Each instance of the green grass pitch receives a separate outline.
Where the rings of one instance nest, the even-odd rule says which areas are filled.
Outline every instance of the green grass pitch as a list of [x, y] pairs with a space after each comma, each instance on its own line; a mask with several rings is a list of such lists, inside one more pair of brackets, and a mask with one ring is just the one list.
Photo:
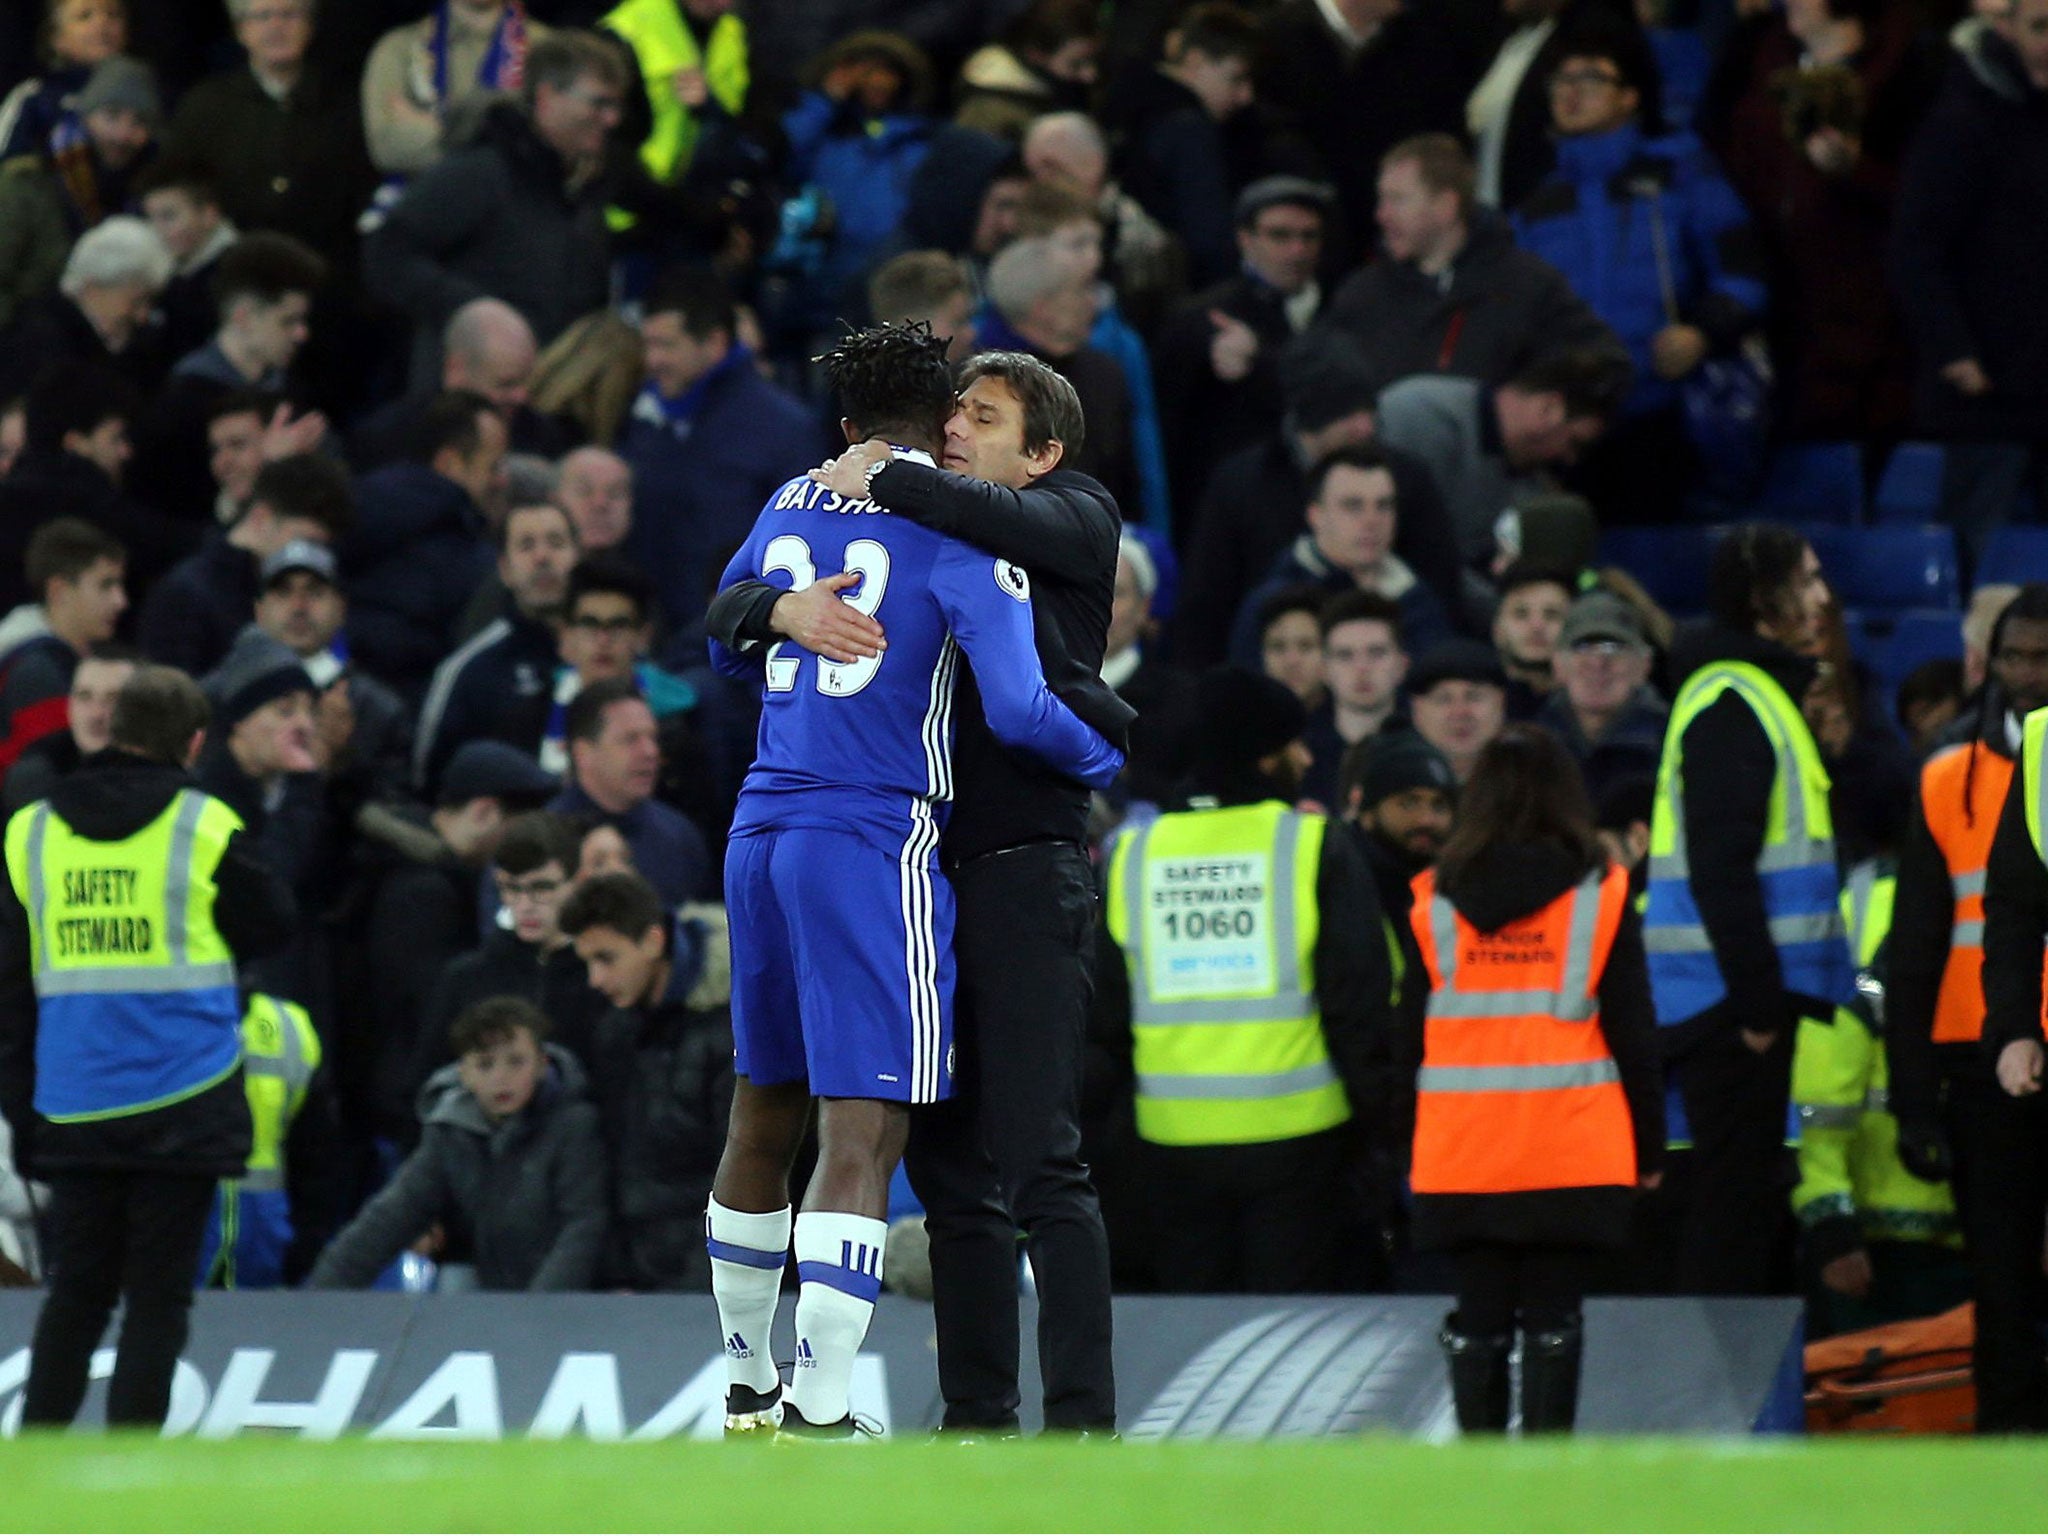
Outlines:
[[1383, 1439], [1275, 1444], [1246, 1443], [779, 1446], [673, 1443], [609, 1446], [577, 1442], [484, 1444], [308, 1443], [274, 1438], [216, 1442], [49, 1437], [0, 1445], [0, 1529], [272, 1531], [797, 1531], [1225, 1530], [1894, 1531], [2040, 1530], [2048, 1501], [2044, 1451], [2034, 1445], [1927, 1440], [1564, 1441], [1436, 1447]]

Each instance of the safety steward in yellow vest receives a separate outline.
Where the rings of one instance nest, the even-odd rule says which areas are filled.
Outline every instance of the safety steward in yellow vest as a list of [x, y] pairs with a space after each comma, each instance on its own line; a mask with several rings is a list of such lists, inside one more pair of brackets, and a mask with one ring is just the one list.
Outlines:
[[199, 1284], [227, 1289], [266, 1289], [284, 1285], [286, 1259], [295, 1235], [285, 1152], [290, 1133], [306, 1101], [322, 1057], [321, 1045], [305, 1008], [265, 993], [250, 995], [241, 1026], [245, 1088], [253, 1129], [252, 1148], [242, 1178], [222, 1180], [201, 1250]]
[[2048, 1073], [2048, 1034], [2044, 1034], [2044, 948], [2048, 942], [2048, 708], [2026, 716], [2012, 782], [1987, 861], [1983, 979], [1986, 1007], [1983, 1045], [1998, 1086], [1980, 1108], [1971, 1155], [1981, 1160], [1983, 1175], [1969, 1189], [1967, 1239], [1976, 1276], [1974, 1372], [1978, 1397], [1977, 1429], [1981, 1433], [2048, 1432], [2048, 1370], [2042, 1354], [2042, 1234], [2048, 1223], [2048, 1099], [2041, 1090]]
[[[640, 89], [628, 93], [633, 103], [622, 126], [627, 144], [639, 132], [638, 155], [646, 171], [660, 186], [673, 187], [688, 171], [708, 116], [739, 117], [751, 86], [747, 29], [729, 0], [626, 0], [604, 15], [598, 25], [622, 40], [637, 66]], [[631, 229], [635, 219], [621, 209], [612, 209], [609, 216], [614, 230]]]
[[1892, 1112], [1883, 950], [1893, 929], [1896, 876], [1888, 862], [1872, 859], [1850, 869], [1842, 902], [1850, 941], [1860, 967], [1856, 1000], [1827, 1022], [1803, 1018], [1796, 1041], [1792, 1092], [1801, 1125], [1798, 1153], [1800, 1181], [1792, 1193], [1792, 1207], [1801, 1227], [1809, 1284], [1808, 1337], [1820, 1337], [1947, 1310], [1965, 1299], [1967, 1288], [1953, 1199], [1946, 1181], [1927, 1182], [1908, 1171], [1898, 1156], [1898, 1123]]
[[1692, 1186], [1675, 1269], [1678, 1289], [1695, 1293], [1765, 1293], [1788, 1276], [1791, 1227], [1784, 1194], [1794, 1178], [1785, 1142], [1794, 1038], [1801, 1018], [1828, 1019], [1853, 996], [1854, 969], [1844, 934], [1827, 772], [1800, 705], [1812, 684], [1829, 593], [1812, 550], [1797, 532], [1772, 525], [1743, 525], [1717, 545], [1709, 573], [1710, 628], [1681, 637], [1673, 652], [1674, 671], [1684, 676], [1667, 728], [1653, 816], [1644, 936], [1662, 1050], [1673, 1071], [1692, 1145]]
[[187, 775], [209, 713], [196, 684], [170, 668], [143, 666], [122, 689], [114, 710], [111, 748], [86, 758], [74, 776], [12, 818], [4, 835], [8, 878], [0, 903], [0, 1091], [27, 1164], [52, 1187], [48, 1226], [51, 1288], [37, 1323], [22, 1422], [55, 1427], [71, 1421], [84, 1397], [90, 1360], [118, 1300], [126, 1310], [106, 1411], [112, 1424], [161, 1425], [187, 1323], [201, 1240], [218, 1179], [242, 1176], [252, 1141], [244, 1089], [236, 963], [283, 944], [297, 922], [291, 891], [246, 852], [240, 820], [222, 803], [193, 789]]
[[1638, 918], [1630, 908], [1628, 871], [1608, 862], [1571, 757], [1548, 731], [1513, 725], [1484, 749], [1460, 797], [1459, 820], [1436, 868], [1415, 877], [1412, 919], [1430, 987], [1421, 1039], [1396, 1038], [1396, 1070], [1413, 1070], [1415, 1101], [1411, 1176], [1415, 1243], [1451, 1255], [1458, 1302], [1441, 1331], [1460, 1425], [1468, 1433], [1502, 1431], [1509, 1424], [1508, 1363], [1516, 1327], [1523, 1333], [1522, 1420], [1525, 1431], [1569, 1430], [1575, 1419], [1583, 1329], [1580, 1304], [1599, 1249], [1624, 1243], [1637, 1188], [1657, 1181], [1663, 1150], [1662, 1093]]
[[1891, 1105], [1899, 1123], [1899, 1156], [1922, 1180], [1952, 1180], [1966, 1241], [1978, 1247], [1972, 1198], [1984, 1178], [1996, 1176], [1978, 1144], [1978, 1133], [2003, 1098], [1982, 1042], [1986, 1007], [1983, 981], [1985, 896], [1990, 850], [2010, 788], [2025, 718], [2048, 703], [2048, 585], [2031, 584], [2021, 589], [1994, 623], [1988, 647], [1988, 673], [1982, 698], [1958, 720], [1924, 765], [1900, 857], [1895, 921], [1886, 951], [1885, 1010]]
[[1299, 1292], [1334, 1291], [1368, 1270], [1364, 1255], [1346, 1259], [1337, 1242], [1369, 1135], [1385, 1124], [1385, 1038], [1392, 982], [1379, 904], [1355, 843], [1322, 817], [1289, 809], [1307, 754], [1300, 742], [1306, 714], [1291, 691], [1267, 678], [1221, 667], [1198, 679], [1188, 805], [1125, 833], [1114, 846], [1107, 873], [1107, 943], [1099, 944], [1095, 1035], [1134, 1082], [1140, 1197], [1152, 1228], [1145, 1237], [1154, 1282], [1170, 1292]]

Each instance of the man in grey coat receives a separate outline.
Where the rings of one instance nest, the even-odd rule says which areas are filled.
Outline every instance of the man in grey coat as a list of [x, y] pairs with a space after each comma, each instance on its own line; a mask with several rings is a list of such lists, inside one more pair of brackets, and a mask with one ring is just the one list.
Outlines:
[[[1518, 498], [1547, 488], [1545, 470], [1570, 465], [1604, 430], [1628, 392], [1631, 366], [1619, 347], [1572, 349], [1522, 367], [1505, 383], [1492, 388], [1476, 380], [1420, 375], [1397, 382], [1379, 396], [1377, 427], [1380, 444], [1421, 460], [1428, 468], [1454, 526], [1465, 562], [1478, 567], [1493, 553], [1495, 522]], [[1625, 521], [1627, 508], [1601, 508], [1604, 517]]]

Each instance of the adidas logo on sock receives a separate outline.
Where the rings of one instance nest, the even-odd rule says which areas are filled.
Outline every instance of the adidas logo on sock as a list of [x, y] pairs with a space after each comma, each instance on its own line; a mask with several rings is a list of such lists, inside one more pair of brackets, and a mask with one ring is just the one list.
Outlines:
[[738, 1333], [734, 1332], [725, 1339], [725, 1352], [729, 1358], [741, 1360], [751, 1359], [754, 1353]]
[[796, 1348], [794, 1364], [797, 1370], [815, 1367], [817, 1363], [814, 1353], [807, 1339], [799, 1339]]

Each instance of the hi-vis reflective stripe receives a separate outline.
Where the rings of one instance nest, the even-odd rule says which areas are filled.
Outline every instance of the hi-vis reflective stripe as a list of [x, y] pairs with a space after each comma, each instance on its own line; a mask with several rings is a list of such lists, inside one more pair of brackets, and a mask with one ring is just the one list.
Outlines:
[[1529, 1092], [1598, 1086], [1621, 1081], [1617, 1064], [1610, 1059], [1592, 1061], [1514, 1066], [1427, 1066], [1418, 1071], [1417, 1086], [1420, 1091], [1442, 1093]]
[[[1952, 892], [1956, 903], [1984, 897], [1987, 886], [1987, 871], [1980, 868], [1952, 875]], [[1982, 917], [1970, 919], [1957, 919], [1952, 926], [1951, 941], [1952, 948], [1982, 948], [1984, 940], [1984, 925]]]
[[[1780, 733], [1770, 704], [1746, 678], [1727, 677], [1726, 688], [1742, 697], [1769, 738], [1778, 766], [1778, 778], [1785, 797], [1785, 836], [1781, 842], [1767, 842], [1755, 866], [1761, 872], [1801, 869], [1835, 861], [1832, 840], [1810, 838], [1805, 782], [1797, 751]], [[1651, 880], [1690, 880], [1689, 856], [1684, 837], [1684, 785], [1674, 780], [1670, 789], [1677, 841], [1670, 853], [1651, 856]]]
[[1329, 1087], [1339, 1082], [1329, 1061], [1322, 1061], [1286, 1072], [1265, 1074], [1175, 1075], [1139, 1074], [1136, 1087], [1139, 1096], [1159, 1099], [1208, 1100], [1267, 1099]]
[[[1873, 859], [1860, 862], [1850, 871], [1845, 890], [1849, 906], [1846, 927], [1852, 957], [1863, 954], [1863, 941], [1879, 874], [1878, 864]], [[1773, 923], [1773, 938], [1777, 938], [1776, 927]], [[1799, 942], [1794, 940], [1778, 942]]]
[[1272, 872], [1265, 910], [1272, 915], [1276, 986], [1270, 995], [1163, 1002], [1153, 999], [1140, 979], [1147, 976], [1143, 917], [1147, 850], [1154, 823], [1140, 828], [1125, 858], [1124, 901], [1129, 932], [1125, 940], [1132, 986], [1132, 1020], [1135, 1025], [1224, 1024], [1264, 1022], [1281, 1017], [1304, 1017], [1316, 1013], [1316, 1000], [1303, 988], [1298, 948], [1294, 888], [1300, 817], [1292, 811], [1277, 818], [1274, 833]]
[[297, 1027], [283, 1007], [274, 1000], [265, 999], [257, 1006], [266, 1006], [275, 1011], [280, 1050], [276, 1053], [246, 1053], [244, 1059], [245, 1072], [250, 1076], [273, 1077], [283, 1081], [291, 1092], [296, 1093], [309, 1083], [312, 1075]]
[[41, 972], [35, 977], [35, 991], [42, 997], [106, 993], [163, 994], [235, 986], [235, 968], [230, 961], [194, 967], [102, 967]]
[[[1842, 933], [1840, 913], [1814, 913], [1783, 916], [1769, 919], [1768, 926], [1771, 939], [1779, 946], [1825, 941]], [[1704, 953], [1712, 950], [1704, 925], [1660, 925], [1646, 929], [1644, 936], [1646, 953]]]
[[1796, 1106], [1802, 1126], [1816, 1129], [1855, 1130], [1867, 1112], [1889, 1112], [1888, 1089], [1870, 1088], [1861, 1104], [1815, 1104], [1801, 1103]]
[[[180, 792], [168, 850], [163, 891], [164, 935], [168, 966], [43, 967], [33, 979], [39, 997], [113, 993], [156, 994], [201, 990], [234, 985], [236, 978], [232, 962], [189, 965], [188, 912], [196, 831], [207, 804], [205, 795], [189, 790]], [[31, 920], [38, 935], [45, 934], [48, 905], [47, 876], [43, 858], [51, 810], [47, 801], [35, 805], [24, 848]]]
[[1604, 870], [1592, 874], [1573, 889], [1561, 986], [1554, 992], [1537, 989], [1462, 991], [1456, 987], [1458, 920], [1453, 904], [1441, 894], [1432, 898], [1430, 920], [1441, 984], [1431, 992], [1426, 1008], [1427, 1018], [1439, 1020], [1480, 1020], [1543, 1015], [1566, 1022], [1583, 1022], [1596, 1016], [1597, 1004], [1591, 993], [1591, 975]]

